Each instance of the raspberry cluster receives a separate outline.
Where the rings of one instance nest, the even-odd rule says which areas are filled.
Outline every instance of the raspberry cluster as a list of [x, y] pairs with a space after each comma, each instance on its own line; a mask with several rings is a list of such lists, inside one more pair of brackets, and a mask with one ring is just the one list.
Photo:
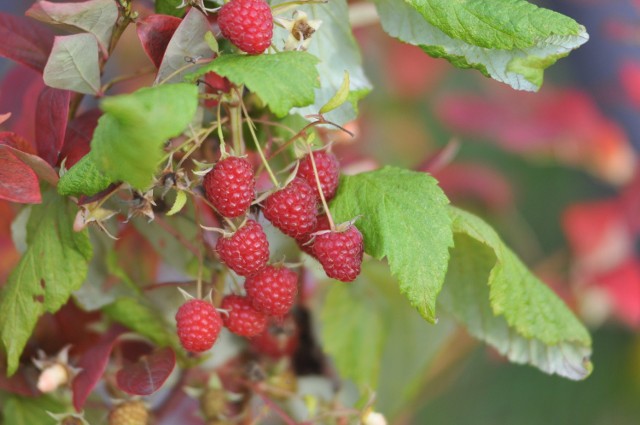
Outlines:
[[[207, 351], [214, 344], [222, 325], [235, 334], [261, 341], [264, 347], [274, 340], [273, 326], [266, 326], [274, 320], [282, 322], [294, 305], [298, 289], [298, 274], [281, 264], [269, 264], [270, 246], [262, 226], [258, 221], [247, 217], [255, 200], [255, 176], [252, 164], [246, 158], [226, 155], [204, 176], [203, 185], [206, 198], [216, 210], [233, 227], [233, 232], [225, 233], [218, 238], [215, 249], [222, 263], [238, 275], [245, 278], [244, 287], [246, 295], [226, 295], [221, 302], [222, 317], [211, 303], [201, 300], [190, 300], [181, 307], [176, 316], [179, 337], [185, 349], [195, 352]], [[279, 230], [296, 240], [301, 249], [318, 260], [329, 277], [346, 282], [354, 281], [359, 274], [363, 255], [363, 237], [351, 222], [333, 226], [326, 211], [321, 212], [324, 202], [335, 197], [339, 182], [339, 164], [334, 154], [324, 151], [315, 151], [301, 159], [296, 174], [286, 186], [269, 194], [262, 203], [262, 214]], [[232, 220], [242, 221], [237, 227]]]

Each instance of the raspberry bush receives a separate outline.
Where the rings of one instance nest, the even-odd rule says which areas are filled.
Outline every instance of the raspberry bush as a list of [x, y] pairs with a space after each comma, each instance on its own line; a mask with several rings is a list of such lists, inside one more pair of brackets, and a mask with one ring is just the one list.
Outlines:
[[[109, 424], [261, 423], [383, 423], [398, 413], [377, 397], [390, 383], [384, 373], [389, 348], [412, 350], [410, 329], [423, 329], [427, 337], [449, 328], [437, 323], [441, 313], [512, 361], [578, 381], [590, 374], [590, 335], [566, 305], [531, 273], [484, 220], [451, 204], [431, 173], [384, 165], [367, 167], [347, 155], [360, 102], [372, 89], [350, 27], [349, 9], [355, 26], [378, 21], [388, 35], [518, 89], [534, 91], [541, 86], [544, 69], [586, 41], [586, 30], [570, 18], [519, 0], [497, 2], [376, 0], [375, 4], [330, 1], [232, 0], [223, 4], [205, 0], [174, 1], [87, 0], [79, 2], [35, 2], [24, 17], [0, 14], [1, 55], [27, 68], [37, 97], [22, 117], [0, 115], [0, 125], [15, 119], [37, 120], [35, 136], [11, 130], [0, 133], [0, 198], [22, 207], [12, 227], [23, 252], [0, 292], [3, 390], [29, 396], [36, 411], [75, 412], [77, 422], [108, 417]], [[54, 344], [45, 344], [46, 322], [53, 316], [66, 324]], [[410, 381], [424, 365], [408, 363], [397, 379]], [[12, 400], [4, 423], [12, 423], [24, 406]], [[33, 376], [46, 377], [46, 395], [34, 390]], [[55, 423], [57, 416], [35, 414], [40, 423]], [[399, 403], [410, 403], [415, 395], [395, 393]], [[137, 55], [130, 63], [122, 60], [124, 54]], [[63, 23], [64, 34], [51, 29]]]

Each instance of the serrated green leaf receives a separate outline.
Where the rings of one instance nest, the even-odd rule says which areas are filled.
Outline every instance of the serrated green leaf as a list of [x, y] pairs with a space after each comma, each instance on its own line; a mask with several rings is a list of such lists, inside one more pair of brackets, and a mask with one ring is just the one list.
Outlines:
[[27, 11], [26, 15], [43, 22], [77, 31], [84, 31], [93, 34], [106, 50], [109, 46], [111, 35], [119, 15], [118, 6], [113, 0], [89, 0], [84, 2], [74, 3], [56, 3], [48, 1], [37, 2]]
[[434, 178], [425, 173], [417, 172], [391, 167], [386, 167], [380, 170], [342, 178], [336, 198], [331, 203], [331, 210], [338, 221], [346, 221], [362, 215], [355, 224], [364, 236], [366, 252], [378, 260], [387, 257], [392, 274], [398, 278], [401, 291], [426, 320], [436, 322], [435, 303], [445, 277], [449, 255], [448, 250], [453, 241], [450, 219], [447, 208], [448, 200]]
[[187, 198], [186, 193], [183, 191], [179, 191], [176, 193], [176, 197], [172, 207], [171, 208], [167, 213], [166, 215], [169, 216], [173, 215], [181, 211], [185, 204], [186, 204]]
[[13, 374], [17, 369], [22, 351], [34, 328], [39, 317], [46, 312], [55, 312], [66, 303], [71, 293], [82, 285], [87, 273], [88, 262], [92, 255], [92, 248], [86, 231], [73, 232], [73, 223], [77, 210], [75, 206], [51, 191], [45, 194], [42, 205], [33, 206], [27, 225], [27, 240], [28, 248], [11, 274], [0, 295], [0, 334], [7, 353], [8, 373]]
[[514, 362], [531, 364], [548, 373], [555, 373], [571, 379], [583, 379], [591, 372], [591, 365], [588, 361], [591, 351], [591, 340], [588, 332], [561, 300], [546, 285], [539, 281], [500, 239], [493, 229], [480, 219], [468, 213], [452, 207], [451, 212], [455, 237], [455, 244], [445, 286], [440, 301], [443, 308], [451, 313], [468, 328], [471, 334], [489, 343]]
[[185, 13], [186, 9], [185, 7], [177, 8], [183, 3], [182, 0], [155, 0], [155, 9], [156, 13], [161, 14], [169, 15], [178, 17], [182, 17]]
[[64, 412], [64, 405], [48, 396], [43, 396], [36, 398], [19, 397], [14, 395], [8, 398], [5, 402], [2, 411], [2, 417], [5, 425], [54, 425], [57, 421], [46, 412], [59, 413]]
[[445, 58], [459, 68], [474, 68], [486, 75], [520, 90], [537, 91], [542, 83], [544, 70], [558, 59], [585, 43], [589, 37], [584, 27], [570, 18], [550, 10], [540, 8], [523, 0], [498, 0], [490, 2], [481, 2], [473, 0], [376, 0], [383, 29], [391, 35], [405, 42], [419, 46], [431, 56]]
[[113, 181], [99, 170], [93, 157], [93, 152], [86, 155], [66, 172], [60, 179], [57, 188], [59, 194], [65, 196], [94, 195], [106, 189]]
[[194, 81], [200, 76], [212, 71], [227, 78], [235, 84], [243, 84], [250, 90], [259, 96], [269, 107], [273, 113], [280, 117], [286, 116], [293, 107], [310, 105], [314, 100], [314, 88], [319, 87], [317, 65], [318, 59], [309, 53], [301, 51], [290, 51], [274, 54], [250, 55], [229, 54], [221, 56], [194, 73], [187, 76], [187, 80]]
[[144, 189], [151, 183], [163, 154], [162, 146], [169, 138], [177, 136], [183, 132], [194, 116], [197, 108], [197, 86], [183, 83], [163, 85], [141, 89], [131, 94], [117, 96], [105, 99], [100, 106], [105, 113], [99, 120], [91, 142], [92, 156], [99, 169], [112, 181], [124, 181], [139, 189]]
[[[304, 4], [297, 5], [295, 9], [303, 11], [308, 15], [308, 19], [322, 21], [321, 25], [311, 37], [308, 52], [318, 58], [320, 62], [317, 67], [320, 77], [320, 87], [315, 90], [315, 100], [312, 105], [302, 108], [297, 108], [292, 111], [302, 116], [318, 113], [319, 109], [329, 101], [341, 87], [345, 70], [350, 74], [350, 91], [349, 102], [343, 104], [325, 116], [328, 120], [341, 124], [351, 121], [357, 117], [358, 109], [358, 101], [369, 93], [372, 87], [362, 68], [362, 59], [358, 44], [353, 36], [349, 19], [349, 12], [346, 0], [332, 0], [326, 3]], [[277, 27], [274, 30], [274, 40], [286, 40], [289, 35], [285, 29]], [[272, 7], [289, 0], [276, 0], [271, 2]]]
[[160, 346], [176, 346], [175, 339], [169, 332], [160, 315], [158, 314], [141, 299], [122, 297], [112, 303], [102, 308], [102, 311], [111, 319], [150, 339], [151, 341]]
[[342, 84], [334, 96], [324, 105], [320, 109], [319, 114], [325, 114], [337, 108], [343, 104], [348, 100], [350, 92], [349, 90], [350, 86], [350, 79], [349, 75], [347, 71], [344, 71], [344, 78]]
[[93, 95], [100, 93], [99, 49], [97, 39], [91, 34], [76, 34], [68, 36], [56, 36], [53, 46], [43, 73], [44, 82], [47, 86]]

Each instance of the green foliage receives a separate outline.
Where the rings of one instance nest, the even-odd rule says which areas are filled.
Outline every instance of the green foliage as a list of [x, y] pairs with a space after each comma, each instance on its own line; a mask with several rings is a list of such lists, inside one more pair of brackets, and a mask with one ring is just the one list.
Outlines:
[[332, 211], [338, 221], [346, 221], [362, 215], [355, 224], [364, 236], [366, 252], [378, 260], [387, 257], [392, 274], [398, 278], [401, 291], [426, 320], [436, 322], [435, 303], [445, 278], [449, 256], [448, 249], [452, 244], [451, 222], [447, 209], [448, 200], [439, 187], [435, 179], [427, 174], [391, 167], [375, 171], [342, 178], [338, 193], [331, 206]]
[[36, 398], [28, 398], [13, 395], [4, 402], [2, 413], [3, 424], [8, 425], [54, 425], [57, 421], [46, 412], [58, 413], [64, 411], [64, 405], [47, 396], [43, 396]]
[[195, 115], [197, 107], [197, 86], [182, 83], [163, 85], [141, 89], [131, 94], [117, 96], [105, 99], [100, 106], [105, 113], [100, 119], [94, 133], [91, 145], [93, 158], [101, 171], [113, 181], [126, 181], [139, 190], [146, 188], [152, 181], [163, 155], [162, 145], [169, 139], [182, 133]]
[[95, 36], [86, 33], [67, 36], [60, 36], [56, 37], [52, 50], [44, 70], [43, 76], [45, 84], [51, 87], [69, 90], [87, 94], [99, 94], [100, 90], [99, 48]]
[[279, 117], [286, 116], [293, 107], [310, 105], [314, 100], [314, 88], [319, 87], [317, 65], [318, 59], [309, 53], [301, 51], [288, 51], [275, 54], [263, 55], [251, 55], [229, 54], [221, 56], [187, 77], [191, 82], [208, 72], [212, 71], [227, 78], [235, 84], [243, 85], [256, 94], [267, 104], [273, 113]]
[[98, 168], [91, 152], [86, 155], [72, 167], [61, 177], [57, 186], [57, 190], [59, 194], [65, 196], [70, 195], [74, 196], [85, 195], [94, 195], [107, 188], [113, 181], [102, 172]]
[[444, 290], [440, 300], [443, 307], [466, 326], [471, 334], [491, 344], [512, 361], [519, 363], [529, 363], [548, 373], [555, 373], [573, 379], [584, 379], [591, 371], [589, 360], [591, 340], [587, 331], [566, 306], [548, 287], [532, 275], [511, 250], [505, 246], [493, 229], [477, 217], [451, 207], [455, 237], [455, 244]]
[[155, 9], [156, 13], [161, 14], [169, 15], [178, 17], [182, 17], [185, 12], [185, 8], [178, 8], [178, 6], [182, 4], [182, 0], [155, 0]]
[[27, 248], [18, 265], [11, 274], [0, 296], [0, 334], [7, 353], [8, 361], [8, 373], [13, 374], [17, 369], [20, 355], [40, 316], [46, 312], [55, 312], [66, 303], [71, 293], [82, 285], [87, 272], [88, 262], [92, 255], [92, 248], [86, 231], [73, 232], [73, 223], [77, 208], [65, 199], [58, 196], [55, 192], [50, 191], [45, 193], [42, 204], [32, 208], [27, 227]]
[[376, 0], [383, 27], [389, 34], [411, 44], [420, 46], [429, 54], [435, 57], [444, 57], [458, 67], [478, 69], [484, 74], [520, 90], [536, 91], [542, 83], [544, 69], [588, 40], [588, 35], [584, 27], [564, 15], [538, 7], [523, 0], [499, 0], [491, 2], [482, 2], [471, 0], [452, 1], [448, 0]]
[[141, 299], [126, 297], [121, 297], [114, 302], [104, 307], [102, 311], [113, 320], [122, 324], [134, 331], [146, 337], [159, 346], [177, 346], [175, 335], [170, 333], [168, 327], [163, 321], [159, 315]]
[[[372, 87], [362, 68], [362, 60], [360, 50], [351, 30], [348, 8], [346, 0], [332, 0], [323, 4], [298, 5], [294, 10], [301, 10], [307, 14], [309, 20], [317, 20], [322, 21], [322, 25], [312, 36], [309, 43], [308, 52], [318, 58], [321, 62], [317, 66], [320, 78], [320, 86], [315, 91], [315, 100], [312, 105], [293, 111], [303, 116], [318, 113], [319, 109], [328, 102], [339, 91], [344, 79], [344, 71], [348, 72], [350, 76], [350, 90], [349, 102], [327, 113], [325, 117], [332, 121], [342, 124], [357, 118], [357, 102], [369, 93]], [[285, 40], [290, 36], [285, 29], [275, 27], [274, 32], [274, 40]], [[276, 0], [271, 3], [273, 7], [289, 0]]]

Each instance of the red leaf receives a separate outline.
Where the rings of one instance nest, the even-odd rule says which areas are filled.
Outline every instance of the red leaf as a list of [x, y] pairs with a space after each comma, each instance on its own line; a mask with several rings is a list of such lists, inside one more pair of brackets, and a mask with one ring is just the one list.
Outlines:
[[0, 110], [3, 112], [12, 112], [12, 117], [5, 125], [6, 129], [14, 132], [20, 135], [27, 140], [34, 146], [33, 153], [35, 153], [35, 121], [36, 105], [39, 94], [45, 87], [42, 76], [35, 71], [27, 67], [20, 65], [16, 65], [8, 71], [0, 85]]
[[67, 169], [71, 167], [90, 151], [90, 143], [99, 118], [102, 113], [99, 109], [91, 109], [77, 117], [68, 123], [64, 143], [59, 156], [59, 162], [66, 158], [65, 165]]
[[640, 262], [635, 259], [631, 258], [611, 271], [596, 278], [599, 287], [605, 290], [610, 297], [614, 307], [612, 312], [629, 326], [636, 327], [640, 326]]
[[147, 356], [143, 356], [135, 363], [126, 366], [117, 372], [116, 379], [118, 387], [122, 390], [133, 395], [150, 395], [159, 389], [164, 383], [174, 369], [176, 361], [175, 354], [171, 348], [166, 347], [155, 351]]
[[10, 377], [7, 377], [5, 363], [0, 364], [0, 389], [7, 392], [27, 397], [34, 397], [40, 394], [39, 392], [35, 387], [32, 380], [29, 380], [27, 374], [28, 370], [23, 366], [19, 368], [17, 373]]
[[5, 145], [26, 153], [32, 154], [36, 154], [34, 147], [26, 140], [17, 134], [13, 132], [0, 132], [0, 145]]
[[32, 169], [14, 155], [11, 148], [5, 145], [0, 145], [0, 199], [5, 199], [14, 202], [32, 204], [41, 203], [41, 195], [37, 175]]
[[1, 114], [0, 115], [0, 124], [1, 126], [4, 122], [8, 121], [12, 114], [10, 113], [12, 112], [7, 112], [9, 113]]
[[39, 156], [52, 165], [55, 165], [64, 142], [68, 118], [70, 92], [49, 87], [45, 87], [38, 98], [36, 110], [36, 142]]
[[182, 21], [180, 18], [166, 15], [159, 15], [151, 15], [144, 19], [137, 22], [137, 34], [147, 55], [158, 69], [160, 67], [163, 57], [169, 42], [174, 33]]
[[101, 338], [98, 342], [85, 352], [79, 362], [78, 367], [83, 370], [74, 378], [72, 385], [73, 393], [73, 403], [76, 410], [80, 411], [83, 407], [89, 395], [101, 378], [107, 366], [111, 352], [119, 336], [127, 330], [119, 325], [113, 325]]
[[640, 61], [628, 60], [621, 65], [620, 72], [620, 79], [624, 92], [629, 100], [635, 108], [640, 108]]
[[12, 154], [33, 170], [40, 179], [45, 181], [55, 187], [59, 179], [58, 175], [51, 165], [36, 155], [31, 153], [33, 149], [30, 144], [15, 134], [10, 132], [2, 132], [0, 135], [0, 146], [7, 150], [11, 151]]
[[24, 65], [28, 66], [41, 73], [45, 67], [53, 42], [53, 32], [44, 26], [32, 20], [3, 13], [0, 13], [0, 50], [0, 56], [6, 57]]

